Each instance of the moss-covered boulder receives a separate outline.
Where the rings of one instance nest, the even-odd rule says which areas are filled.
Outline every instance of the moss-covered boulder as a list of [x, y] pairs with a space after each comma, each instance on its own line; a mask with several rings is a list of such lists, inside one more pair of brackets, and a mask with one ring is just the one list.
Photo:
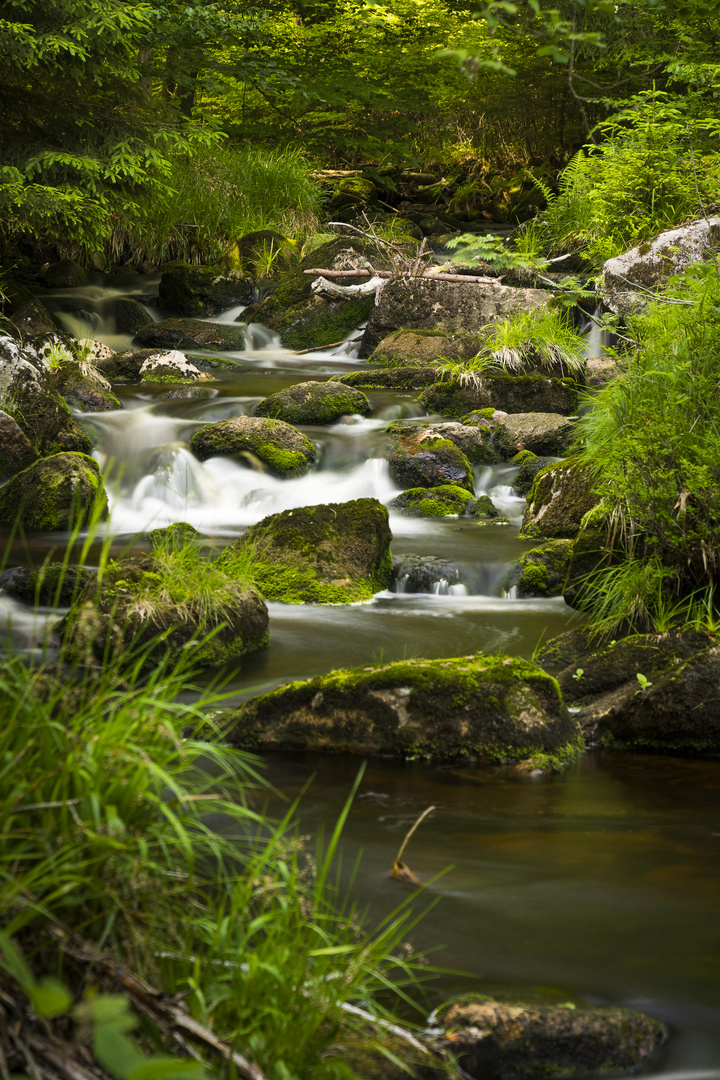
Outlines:
[[316, 457], [316, 447], [306, 436], [284, 421], [257, 417], [240, 416], [208, 425], [192, 435], [190, 443], [193, 453], [202, 461], [215, 456], [231, 457], [243, 464], [251, 454], [276, 475], [290, 477], [305, 476]]
[[483, 410], [491, 407], [506, 413], [523, 413], [534, 412], [573, 415], [578, 408], [578, 393], [574, 382], [569, 379], [552, 378], [536, 375], [517, 376], [511, 375], [483, 375], [474, 382], [462, 382], [459, 377], [436, 383], [423, 392], [420, 399], [428, 412], [460, 418], [474, 410]]
[[424, 487], [410, 489], [403, 492], [389, 503], [389, 509], [408, 516], [425, 517], [459, 516], [465, 513], [468, 506], [477, 502], [469, 491], [457, 485], [446, 485], [429, 489]]
[[92, 413], [121, 409], [121, 402], [111, 391], [109, 381], [89, 362], [69, 359], [60, 364], [52, 373], [55, 384], [63, 399], [72, 407], [82, 412]]
[[247, 578], [234, 578], [224, 572], [183, 537], [171, 537], [153, 545], [152, 553], [128, 556], [110, 562], [101, 576], [90, 580], [59, 627], [64, 657], [89, 665], [131, 649], [144, 650], [146, 663], [186, 661], [200, 667], [221, 665], [266, 645], [269, 639], [267, 607]]
[[79, 287], [88, 284], [89, 276], [87, 270], [72, 259], [63, 259], [49, 265], [45, 275], [45, 284], [51, 289]]
[[183, 384], [209, 381], [213, 381], [213, 376], [200, 370], [180, 351], [174, 350], [168, 352], [154, 353], [145, 359], [140, 369], [140, 378], [142, 382]]
[[567, 605], [580, 610], [589, 610], [595, 598], [593, 585], [594, 575], [624, 560], [626, 555], [616, 531], [606, 505], [599, 503], [583, 516], [573, 543], [567, 570], [563, 595]]
[[332, 1067], [333, 1058], [338, 1059], [344, 1068], [352, 1069], [352, 1076], [367, 1080], [446, 1080], [452, 1075], [450, 1054], [426, 1047], [414, 1035], [411, 1040], [392, 1033], [382, 1026], [375, 1033], [366, 1034], [355, 1031], [341, 1031], [328, 1057], [328, 1064]]
[[456, 422], [448, 422], [428, 425], [423, 427], [423, 432], [436, 437], [449, 440], [457, 446], [473, 464], [496, 464], [500, 459], [493, 445], [493, 426], [486, 421], [472, 425]]
[[368, 359], [369, 364], [392, 367], [417, 366], [422, 367], [435, 365], [444, 360], [468, 360], [477, 355], [483, 345], [479, 335], [456, 334], [435, 330], [396, 330], [381, 340]]
[[5, 412], [0, 410], [0, 479], [4, 479], [16, 474], [31, 465], [37, 458], [37, 452], [31, 441], [12, 417]]
[[241, 327], [215, 322], [208, 322], [187, 318], [176, 318], [148, 324], [137, 331], [135, 339], [139, 344], [157, 350], [172, 350], [195, 349], [230, 351], [242, 351], [245, 347], [245, 337]]
[[524, 553], [511, 572], [507, 584], [508, 588], [515, 588], [518, 597], [549, 597], [563, 595], [572, 549], [572, 541], [559, 539]]
[[90, 437], [80, 429], [53, 383], [50, 373], [35, 352], [22, 348], [18, 342], [8, 337], [0, 337], [0, 408], [15, 421], [39, 454], [47, 455], [64, 451], [89, 453], [93, 445]]
[[269, 516], [250, 528], [246, 534], [223, 552], [218, 563], [230, 574], [251, 555], [255, 580], [265, 599], [293, 603], [349, 603], [370, 599], [374, 594], [387, 588], [393, 570], [389, 547], [391, 538], [387, 509], [375, 499], [363, 498], [344, 503], [302, 507]]
[[128, 333], [133, 335], [140, 329], [148, 324], [150, 313], [139, 301], [131, 297], [120, 297], [115, 300], [113, 307], [116, 329], [120, 333]]
[[255, 410], [256, 416], [282, 420], [290, 424], [313, 425], [325, 425], [335, 423], [341, 416], [357, 414], [367, 416], [371, 411], [371, 406], [365, 394], [358, 390], [335, 382], [321, 382], [309, 381], [297, 384], [273, 394], [259, 403]]
[[507, 460], [513, 458], [519, 451], [527, 450], [537, 455], [560, 457], [565, 456], [576, 437], [576, 423], [563, 415], [545, 412], [530, 412], [504, 415], [496, 414], [493, 419], [494, 426], [493, 445], [503, 459]]
[[390, 434], [393, 446], [388, 458], [391, 481], [404, 489], [421, 487], [430, 488], [448, 485], [457, 485], [474, 493], [474, 485], [472, 465], [461, 449], [448, 439], [440, 438], [433, 434], [414, 431], [397, 425], [393, 430], [401, 429], [398, 434]]
[[473, 656], [440, 660], [418, 660], [333, 672], [329, 675], [293, 683], [251, 701], [228, 717], [228, 738], [236, 745], [248, 748], [281, 748], [428, 757], [440, 760], [474, 759], [489, 762], [518, 762], [533, 759], [542, 767], [558, 768], [582, 752], [582, 741], [561, 699], [556, 681], [528, 661], [499, 656]]
[[535, 479], [539, 472], [547, 466], [553, 463], [551, 459], [546, 457], [540, 457], [528, 450], [522, 450], [511, 459], [512, 464], [519, 466], [518, 471], [512, 485], [514, 492], [520, 496], [527, 496], [531, 490]]
[[76, 453], [61, 453], [36, 462], [12, 478], [0, 491], [0, 524], [8, 527], [17, 523], [30, 530], [48, 531], [67, 530], [73, 526], [89, 524], [107, 517], [108, 507], [106, 494], [97, 462], [87, 455]]
[[649, 1016], [626, 1008], [556, 1005], [501, 1001], [479, 995], [468, 994], [441, 1007], [433, 1016], [433, 1021], [452, 1034], [451, 1045], [464, 1075], [479, 1080], [546, 1080], [634, 1073], [649, 1062], [668, 1035], [664, 1025]]
[[594, 492], [592, 475], [589, 469], [580, 465], [575, 458], [569, 458], [564, 461], [549, 465], [537, 474], [528, 498], [528, 503], [523, 520], [520, 536], [527, 539], [574, 538], [579, 531], [584, 516], [599, 503], [599, 498]]
[[225, 271], [218, 268], [178, 262], [168, 264], [164, 267], [159, 286], [159, 300], [161, 307], [184, 317], [194, 318], [216, 314], [235, 305], [247, 305], [253, 302], [254, 290], [253, 282], [236, 271]]
[[19, 566], [3, 572], [0, 576], [0, 588], [9, 595], [27, 604], [46, 606], [69, 606], [92, 577], [94, 572], [83, 567], [66, 565], [62, 563], [49, 563], [39, 566]]
[[333, 380], [339, 381], [345, 385], [367, 389], [375, 388], [384, 389], [419, 390], [426, 388], [436, 382], [438, 376], [437, 369], [417, 366], [395, 367], [384, 369], [375, 369], [351, 372], [342, 376], [333, 376]]

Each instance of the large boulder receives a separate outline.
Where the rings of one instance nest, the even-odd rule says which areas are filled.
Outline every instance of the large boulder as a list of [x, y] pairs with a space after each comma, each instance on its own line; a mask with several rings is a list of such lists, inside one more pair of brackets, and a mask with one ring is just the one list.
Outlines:
[[207, 373], [200, 371], [181, 351], [172, 350], [167, 352], [155, 353], [146, 358], [140, 368], [140, 378], [142, 382], [163, 383], [191, 383], [203, 381], [213, 381], [213, 377]]
[[545, 1080], [633, 1073], [648, 1062], [667, 1037], [665, 1026], [644, 1014], [624, 1008], [534, 1004], [504, 1001], [468, 994], [441, 1007], [433, 1016], [433, 1022], [452, 1034], [451, 1044], [464, 1076], [481, 1080]]
[[493, 445], [503, 459], [509, 459], [522, 450], [528, 450], [537, 455], [546, 455], [558, 457], [565, 456], [576, 437], [576, 427], [574, 422], [563, 415], [545, 412], [515, 413], [504, 415], [497, 411], [493, 418], [494, 428]]
[[496, 284], [482, 284], [475, 282], [455, 282], [418, 277], [401, 277], [390, 280], [380, 292], [377, 305], [373, 307], [360, 348], [360, 355], [368, 357], [389, 334], [400, 329], [438, 331], [448, 335], [473, 335], [488, 323], [507, 318], [519, 312], [542, 306], [549, 301], [551, 294], [545, 290], [519, 289]]
[[63, 259], [50, 265], [45, 273], [45, 284], [51, 289], [79, 287], [88, 284], [89, 276], [87, 270], [71, 259]]
[[194, 666], [216, 666], [236, 659], [267, 644], [269, 639], [267, 607], [247, 578], [235, 578], [222, 571], [216, 561], [203, 556], [185, 535], [172, 534], [154, 542], [152, 553], [128, 556], [109, 562], [101, 577], [93, 578], [73, 604], [60, 627], [65, 657], [89, 665], [130, 650], [147, 650], [145, 662], [186, 660]]
[[91, 524], [107, 517], [108, 507], [106, 494], [97, 462], [87, 455], [76, 453], [60, 453], [36, 462], [12, 478], [0, 491], [0, 525], [7, 526], [18, 524], [29, 530], [49, 531], [68, 530], [74, 526]]
[[600, 501], [593, 488], [593, 479], [591, 470], [578, 464], [577, 459], [569, 458], [561, 462], [549, 465], [538, 473], [527, 499], [528, 503], [523, 520], [520, 536], [526, 539], [572, 539], [579, 533], [584, 515], [594, 508]]
[[88, 454], [93, 446], [90, 437], [80, 429], [53, 383], [50, 373], [34, 352], [23, 348], [12, 338], [0, 336], [0, 408], [15, 421], [40, 456], [66, 451]]
[[4, 571], [0, 576], [0, 588], [9, 595], [27, 604], [51, 607], [58, 606], [69, 606], [93, 575], [93, 571], [79, 566], [66, 565], [62, 563], [46, 563], [39, 566], [20, 566]]
[[255, 582], [266, 599], [292, 603], [348, 603], [371, 599], [374, 594], [387, 588], [391, 577], [392, 565], [389, 547], [391, 538], [387, 509], [375, 499], [363, 498], [344, 503], [302, 507], [269, 516], [250, 528], [247, 533], [222, 553], [218, 562], [231, 575], [250, 558]]
[[371, 406], [365, 394], [358, 390], [335, 382], [321, 382], [309, 381], [297, 384], [273, 394], [259, 403], [255, 410], [257, 416], [283, 420], [290, 424], [313, 425], [325, 425], [335, 423], [341, 416], [357, 414], [367, 416], [371, 411]]
[[273, 473], [280, 476], [296, 477], [305, 475], [316, 458], [316, 448], [313, 442], [295, 428], [281, 420], [244, 416], [239, 416], [231, 419], [210, 424], [196, 432], [191, 438], [190, 447], [201, 462], [216, 456], [230, 457], [247, 465], [249, 457], [257, 459]]
[[28, 338], [39, 337], [56, 332], [60, 328], [57, 320], [45, 305], [35, 297], [32, 297], [13, 312], [10, 322], [12, 327], [16, 329], [21, 340]]
[[507, 588], [514, 588], [518, 597], [549, 597], [563, 595], [572, 549], [572, 541], [559, 539], [524, 553], [520, 558], [510, 574], [507, 583]]
[[551, 457], [540, 457], [528, 450], [522, 450], [511, 459], [511, 464], [519, 466], [518, 471], [512, 485], [514, 492], [520, 496], [527, 496], [531, 490], [535, 479], [539, 472], [549, 465], [554, 463]]
[[388, 457], [390, 479], [404, 489], [417, 487], [432, 488], [450, 484], [459, 486], [469, 491], [474, 492], [473, 466], [460, 448], [448, 439], [441, 438], [431, 432], [417, 431], [397, 425], [401, 433], [391, 436], [394, 446]]
[[432, 556], [425, 556], [413, 554], [393, 556], [393, 572], [391, 584], [391, 590], [398, 593], [436, 593], [447, 592], [450, 587], [464, 584], [465, 578], [464, 568], [448, 560]]
[[164, 265], [159, 287], [159, 300], [161, 307], [173, 312], [182, 317], [196, 317], [213, 315], [236, 305], [250, 305], [254, 297], [254, 286], [251, 280], [243, 277], [238, 271], [225, 271], [218, 268], [177, 262]]
[[119, 333], [128, 333], [133, 335], [149, 322], [150, 314], [143, 304], [131, 297], [120, 297], [115, 300], [114, 307], [114, 313], [116, 329]]
[[112, 381], [127, 381], [134, 382], [139, 381], [142, 367], [146, 360], [153, 355], [158, 355], [158, 350], [146, 348], [129, 350], [122, 352], [115, 352], [109, 349], [106, 355], [96, 357], [93, 362], [95, 367], [108, 379]]
[[453, 378], [436, 383], [423, 392], [420, 399], [428, 412], [454, 417], [459, 417], [476, 410], [491, 408], [507, 413], [528, 413], [535, 412], [568, 415], [575, 414], [578, 406], [578, 395], [575, 383], [571, 380], [532, 375], [522, 376], [482, 374], [473, 381], [464, 381], [459, 378]]
[[582, 741], [561, 699], [556, 681], [528, 661], [500, 656], [473, 656], [439, 660], [420, 659], [343, 671], [293, 683], [251, 701], [229, 717], [228, 739], [236, 745], [249, 748], [281, 748], [428, 757], [441, 760], [475, 759], [486, 762], [518, 762], [534, 759], [540, 767], [558, 768], [582, 753]]
[[379, 342], [368, 359], [369, 363], [387, 367], [417, 366], [421, 367], [435, 365], [445, 360], [455, 361], [468, 360], [477, 355], [483, 344], [481, 337], [460, 333], [453, 334], [437, 330], [398, 330], [390, 334]]
[[242, 351], [245, 347], [245, 339], [243, 331], [240, 327], [216, 322], [209, 322], [187, 318], [177, 318], [149, 324], [136, 331], [135, 339], [140, 345], [151, 347], [154, 351], [165, 350], [195, 349], [229, 351]]
[[645, 306], [649, 300], [648, 292], [662, 291], [671, 277], [682, 273], [690, 265], [713, 257], [720, 239], [720, 216], [707, 219], [700, 219], [661, 233], [651, 242], [646, 241], [605, 263], [598, 278], [596, 289], [604, 304], [614, 313], [625, 316]]

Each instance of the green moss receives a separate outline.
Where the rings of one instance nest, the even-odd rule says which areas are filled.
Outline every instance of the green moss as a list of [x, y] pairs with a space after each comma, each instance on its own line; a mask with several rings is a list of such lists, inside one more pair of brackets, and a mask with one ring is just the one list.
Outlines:
[[371, 411], [371, 406], [365, 394], [358, 390], [335, 382], [308, 381], [294, 385], [269, 396], [258, 404], [255, 411], [256, 417], [267, 417], [281, 420], [290, 424], [301, 424], [324, 425], [332, 423], [344, 415], [355, 414], [368, 415]]
[[538, 456], [529, 450], [520, 450], [511, 460], [511, 464], [518, 466], [530, 462], [534, 462], [538, 460]]
[[279, 335], [284, 347], [295, 350], [321, 348], [343, 339], [356, 327], [368, 318], [374, 306], [374, 296], [361, 296], [353, 299], [287, 309], [273, 320], [272, 327]]
[[305, 456], [301, 453], [288, 450], [282, 450], [269, 443], [263, 443], [258, 446], [257, 452], [259, 457], [270, 465], [277, 471], [287, 475], [295, 473], [302, 469], [304, 470], [307, 464]]
[[0, 524], [10, 526], [20, 524], [29, 529], [45, 531], [67, 530], [73, 525], [85, 525], [107, 517], [108, 507], [106, 494], [97, 462], [87, 455], [75, 453], [59, 453], [35, 463], [12, 478], [0, 491]]
[[457, 516], [464, 512], [469, 502], [473, 500], [472, 493], [458, 485], [444, 485], [436, 488], [415, 488], [407, 490], [393, 500], [390, 508], [411, 516], [430, 517]]

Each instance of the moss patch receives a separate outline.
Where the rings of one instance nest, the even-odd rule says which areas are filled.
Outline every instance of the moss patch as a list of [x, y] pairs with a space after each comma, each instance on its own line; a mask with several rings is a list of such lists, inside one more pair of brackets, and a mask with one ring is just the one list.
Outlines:
[[282, 420], [289, 424], [326, 425], [333, 423], [344, 415], [359, 414], [366, 417], [371, 411], [370, 402], [362, 392], [351, 387], [347, 387], [335, 382], [319, 382], [309, 381], [289, 387], [270, 396], [259, 403], [255, 410], [256, 416]]
[[194, 433], [189, 444], [193, 452], [201, 462], [215, 456], [231, 457], [243, 463], [248, 453], [252, 454], [279, 476], [296, 477], [305, 475], [316, 456], [316, 449], [312, 441], [284, 421], [255, 417], [242, 416], [212, 424]]
[[74, 525], [84, 526], [107, 517], [108, 507], [106, 494], [97, 462], [84, 454], [72, 453], [60, 453], [35, 463], [15, 476], [0, 491], [0, 524], [8, 526], [19, 523], [28, 529], [44, 531], [68, 530]]
[[474, 485], [472, 465], [461, 449], [448, 439], [416, 432], [395, 424], [388, 432], [394, 445], [388, 459], [390, 477], [393, 482], [406, 489], [418, 487], [432, 488], [448, 485], [457, 485], [473, 493]]
[[580, 467], [576, 459], [571, 457], [561, 462], [548, 465], [537, 473], [530, 492], [520, 535], [523, 539], [558, 538], [572, 539], [578, 534], [584, 516], [598, 504], [599, 500], [593, 489], [593, 478], [589, 469]]

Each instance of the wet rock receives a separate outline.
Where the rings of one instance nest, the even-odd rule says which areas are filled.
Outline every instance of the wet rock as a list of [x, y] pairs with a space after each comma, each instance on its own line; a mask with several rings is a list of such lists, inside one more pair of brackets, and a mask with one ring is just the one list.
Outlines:
[[545, 455], [557, 457], [565, 456], [576, 437], [576, 424], [565, 416], [547, 412], [530, 412], [501, 415], [496, 413], [494, 419], [493, 445], [504, 460], [510, 459], [521, 450], [528, 450], [537, 455]]
[[404, 389], [413, 390], [426, 388], [437, 381], [437, 369], [417, 366], [410, 366], [352, 372], [342, 376], [333, 376], [333, 381], [337, 381], [349, 386], [368, 389], [375, 388]]
[[596, 289], [604, 304], [614, 313], [626, 316], [646, 306], [649, 296], [642, 290], [662, 291], [671, 277], [680, 274], [693, 263], [709, 259], [716, 250], [720, 234], [720, 216], [695, 221], [661, 233], [653, 241], [644, 241], [635, 247], [605, 263], [598, 278]]
[[0, 410], [0, 478], [4, 478], [14, 475], [31, 465], [37, 458], [37, 452], [31, 441], [12, 417], [7, 413]]
[[255, 411], [257, 416], [280, 419], [290, 424], [321, 425], [332, 424], [342, 416], [357, 414], [367, 416], [371, 411], [371, 406], [365, 394], [358, 390], [335, 382], [319, 382], [310, 381], [297, 384], [270, 396], [259, 403]]
[[464, 574], [460, 567], [450, 561], [433, 556], [403, 555], [393, 557], [393, 570], [390, 589], [398, 593], [438, 593], [442, 590], [446, 591], [451, 586], [464, 584]]
[[581, 739], [561, 700], [556, 682], [531, 662], [499, 656], [470, 656], [441, 660], [419, 659], [373, 667], [336, 671], [326, 676], [295, 682], [247, 703], [229, 716], [228, 739], [238, 747], [322, 750], [363, 754], [383, 754], [451, 760], [469, 758], [490, 762], [523, 761], [533, 758], [546, 767], [559, 767], [582, 752]]
[[89, 279], [88, 272], [76, 262], [70, 259], [64, 259], [50, 265], [45, 276], [45, 283], [50, 288], [72, 288], [86, 285]]
[[235, 305], [250, 305], [254, 296], [253, 282], [236, 271], [225, 271], [218, 268], [177, 262], [168, 264], [164, 267], [159, 287], [159, 301], [162, 308], [175, 312], [183, 318], [214, 315]]
[[418, 366], [437, 365], [439, 361], [449, 360], [454, 361], [467, 360], [477, 355], [483, 345], [480, 337], [458, 333], [454, 334], [433, 330], [397, 330], [381, 340], [368, 359], [368, 363], [392, 367], [412, 365]]
[[559, 596], [563, 594], [572, 548], [572, 541], [559, 539], [524, 553], [511, 572], [507, 582], [507, 588], [515, 588], [518, 598]]
[[550, 299], [550, 293], [544, 290], [517, 289], [495, 284], [485, 285], [474, 282], [453, 282], [414, 277], [392, 279], [384, 286], [370, 315], [360, 348], [360, 356], [369, 357], [384, 338], [398, 329], [436, 331], [451, 335], [471, 336], [490, 322], [506, 318], [518, 312], [542, 306]]
[[135, 339], [140, 345], [151, 347], [156, 351], [160, 349], [196, 349], [230, 351], [242, 351], [245, 347], [245, 338], [241, 328], [216, 322], [208, 322], [187, 318], [176, 318], [148, 324], [136, 332]]
[[623, 370], [621, 365], [615, 360], [608, 357], [595, 357], [587, 360], [586, 365], [586, 385], [590, 388], [601, 388], [621, 374]]
[[105, 377], [112, 381], [127, 381], [136, 382], [140, 380], [140, 372], [143, 365], [148, 358], [157, 354], [157, 349], [134, 349], [116, 353], [109, 351], [111, 355], [98, 357], [94, 361], [95, 366]]
[[114, 312], [116, 328], [119, 333], [125, 333], [134, 334], [147, 325], [150, 317], [146, 308], [136, 299], [125, 297], [116, 299], [114, 306]]
[[254, 455], [276, 475], [290, 477], [305, 476], [316, 457], [316, 447], [307, 437], [290, 425], [280, 420], [246, 416], [238, 417], [207, 425], [192, 436], [190, 447], [201, 462], [215, 456], [230, 457], [243, 463], [248, 454]]
[[413, 488], [403, 492], [389, 503], [389, 509], [412, 517], [431, 517], [458, 516], [465, 513], [468, 505], [476, 502], [471, 492], [457, 485], [445, 485], [429, 489], [425, 487]]
[[42, 531], [68, 530], [74, 525], [87, 525], [105, 519], [108, 511], [107, 496], [103, 486], [99, 466], [92, 457], [78, 453], [59, 453], [38, 461], [13, 477], [0, 491], [0, 524], [6, 526], [20, 524], [26, 529]]
[[647, 1063], [667, 1037], [667, 1031], [661, 1023], [641, 1013], [618, 1007], [574, 1007], [516, 1003], [466, 995], [440, 1008], [436, 1015], [438, 1023], [452, 1033], [452, 1047], [464, 1074], [478, 1080], [547, 1080], [553, 1078], [618, 1075], [634, 1072]]
[[465, 455], [451, 440], [436, 437], [431, 433], [418, 432], [395, 424], [392, 429], [401, 432], [391, 436], [394, 446], [388, 457], [390, 479], [404, 489], [421, 487], [432, 488], [450, 484], [459, 486], [474, 493], [473, 467]]
[[70, 566], [60, 563], [50, 563], [39, 566], [21, 566], [3, 572], [0, 576], [0, 588], [9, 595], [27, 604], [51, 607], [56, 606], [68, 606], [93, 576], [94, 572], [79, 566]]
[[428, 411], [454, 417], [464, 416], [472, 411], [490, 408], [508, 413], [524, 413], [535, 412], [571, 415], [576, 412], [578, 404], [577, 388], [572, 380], [537, 376], [483, 375], [474, 382], [463, 383], [458, 379], [451, 379], [434, 384], [421, 394], [420, 400]]
[[540, 457], [528, 450], [522, 450], [511, 459], [512, 464], [519, 465], [518, 472], [512, 485], [514, 491], [520, 496], [527, 496], [531, 490], [536, 476], [540, 471], [553, 462], [550, 458]]
[[349, 603], [368, 599], [388, 586], [392, 567], [389, 547], [391, 538], [387, 509], [375, 499], [365, 498], [342, 503], [297, 508], [269, 516], [250, 528], [246, 534], [224, 551], [219, 564], [232, 575], [234, 565], [242, 564], [246, 551], [253, 551], [253, 571], [258, 587], [266, 599], [292, 603]]
[[33, 351], [21, 347], [18, 342], [8, 337], [0, 337], [0, 408], [16, 422], [36, 451], [42, 456], [65, 451], [89, 453], [92, 447], [91, 438], [80, 429], [54, 385], [49, 372]]
[[149, 531], [144, 538], [148, 539], [153, 547], [164, 547], [169, 543], [173, 543], [179, 546], [189, 544], [195, 541], [202, 542], [202, 534], [193, 526], [186, 522], [175, 522], [167, 526], [159, 527]]
[[496, 464], [500, 459], [492, 444], [492, 427], [486, 422], [470, 425], [458, 422], [444, 422], [423, 427], [423, 432], [435, 437], [449, 440], [457, 446], [473, 464]]
[[142, 382], [163, 383], [180, 383], [212, 381], [214, 377], [201, 371], [187, 359], [184, 353], [174, 350], [168, 352], [151, 354], [143, 363], [140, 369], [140, 378]]
[[121, 403], [111, 392], [110, 384], [89, 360], [76, 360], [69, 354], [65, 354], [66, 358], [60, 360], [51, 372], [54, 383], [62, 397], [72, 408], [85, 413], [93, 413], [121, 409]]
[[69, 659], [88, 664], [97, 663], [126, 651], [146, 649], [145, 663], [150, 664], [165, 661], [172, 663], [186, 656], [194, 666], [206, 667], [222, 664], [263, 647], [268, 641], [268, 615], [265, 603], [245, 579], [236, 581], [199, 553], [190, 560], [187, 556], [187, 541], [180, 536], [155, 545], [152, 553], [125, 557], [109, 562], [100, 581], [96, 578], [89, 582], [60, 625], [63, 653]]
[[57, 332], [60, 327], [58, 322], [46, 306], [33, 296], [13, 312], [11, 320], [12, 326], [16, 329], [21, 340]]
[[579, 531], [584, 516], [598, 504], [600, 498], [594, 494], [592, 476], [589, 470], [580, 466], [575, 459], [569, 458], [564, 461], [548, 466], [537, 474], [529, 496], [520, 534], [521, 538], [531, 539], [574, 538]]

